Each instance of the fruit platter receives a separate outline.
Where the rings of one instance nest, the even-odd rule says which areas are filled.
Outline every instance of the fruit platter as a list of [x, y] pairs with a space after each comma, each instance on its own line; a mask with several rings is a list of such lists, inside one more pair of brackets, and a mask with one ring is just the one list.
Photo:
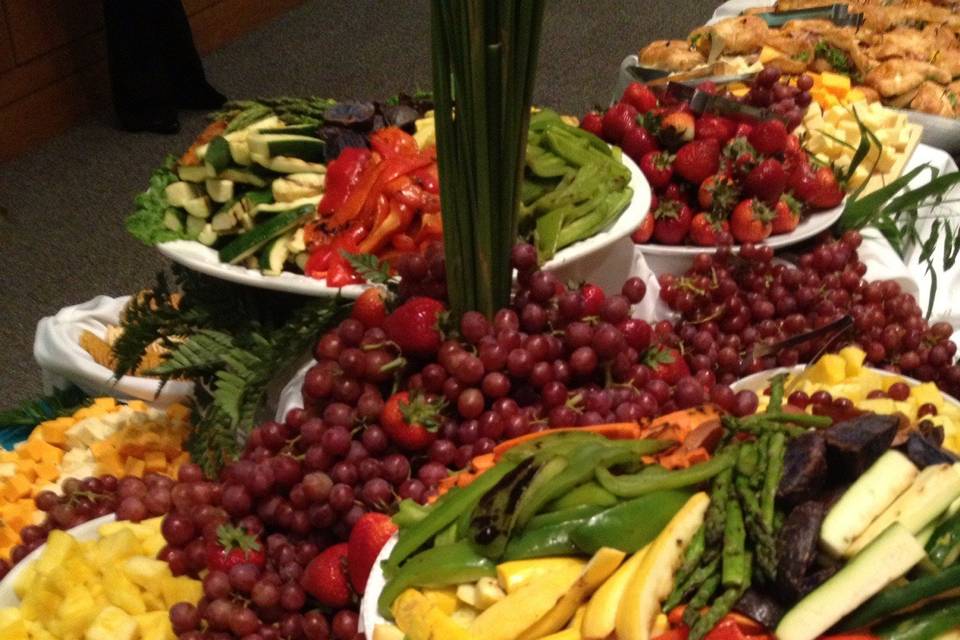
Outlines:
[[[838, 69], [839, 57], [814, 43], [814, 62], [793, 60], [765, 22], [759, 51], [734, 45], [757, 34], [702, 29], [695, 48], [654, 43], [640, 57], [672, 64], [714, 53], [739, 76], [627, 83], [610, 103], [575, 117], [532, 101], [543, 2], [522, 3], [502, 14], [482, 0], [433, 0], [431, 27], [434, 90], [368, 102], [309, 97], [259, 98], [228, 103], [190, 145], [158, 167], [125, 223], [131, 234], [173, 261], [152, 283], [130, 283], [130, 296], [98, 298], [43, 320], [36, 339], [37, 360], [53, 383], [47, 395], [0, 414], [0, 639], [22, 640], [935, 640], [960, 634], [960, 368], [956, 314], [949, 300], [960, 254], [955, 164], [919, 142], [924, 130]], [[870, 21], [913, 6], [857, 4]], [[97, 370], [97, 386], [69, 366], [74, 358]], [[152, 394], [130, 394], [132, 380], [151, 385]]]

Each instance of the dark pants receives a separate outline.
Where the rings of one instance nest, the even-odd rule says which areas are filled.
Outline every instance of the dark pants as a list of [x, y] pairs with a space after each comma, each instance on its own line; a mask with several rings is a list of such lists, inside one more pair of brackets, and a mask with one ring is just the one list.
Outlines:
[[104, 0], [109, 69], [115, 109], [121, 117], [150, 111], [175, 109], [178, 96], [205, 83], [204, 71], [193, 41], [189, 23], [180, 0]]

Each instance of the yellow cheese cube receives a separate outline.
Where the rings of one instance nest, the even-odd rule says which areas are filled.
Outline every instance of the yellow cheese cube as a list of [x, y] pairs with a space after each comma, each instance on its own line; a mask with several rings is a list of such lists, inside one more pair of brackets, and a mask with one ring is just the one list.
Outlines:
[[779, 58], [785, 57], [782, 52], [772, 47], [764, 45], [761, 51], [758, 60], [761, 64], [765, 64]]
[[869, 179], [870, 175], [869, 171], [862, 165], [860, 165], [855, 170], [848, 180], [848, 185], [852, 190], [857, 188]]
[[865, 94], [858, 88], [853, 88], [847, 92], [846, 99], [848, 104], [860, 102], [866, 100]]
[[139, 632], [139, 626], [136, 619], [117, 607], [109, 606], [100, 611], [84, 635], [84, 640], [134, 640]]
[[849, 76], [830, 72], [824, 72], [820, 75], [823, 88], [830, 93], [838, 97], [844, 97], [851, 90], [851, 82]]

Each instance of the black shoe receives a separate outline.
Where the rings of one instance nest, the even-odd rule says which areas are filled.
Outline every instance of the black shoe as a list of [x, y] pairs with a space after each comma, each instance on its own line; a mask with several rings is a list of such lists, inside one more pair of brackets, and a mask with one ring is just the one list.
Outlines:
[[171, 109], [153, 109], [142, 112], [118, 114], [122, 130], [133, 132], [149, 132], [168, 135], [179, 133], [180, 125], [176, 112]]
[[223, 106], [227, 99], [224, 95], [215, 89], [208, 83], [204, 81], [200, 84], [178, 91], [177, 104], [179, 108], [191, 110], [210, 110], [217, 109]]

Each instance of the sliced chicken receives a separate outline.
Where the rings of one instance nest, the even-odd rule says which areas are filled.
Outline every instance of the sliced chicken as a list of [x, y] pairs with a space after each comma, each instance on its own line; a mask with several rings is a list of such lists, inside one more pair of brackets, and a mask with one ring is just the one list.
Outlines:
[[956, 94], [946, 87], [926, 80], [921, 84], [909, 105], [911, 109], [941, 116], [953, 118], [958, 117]]
[[768, 37], [770, 29], [764, 20], [754, 15], [746, 15], [724, 19], [712, 25], [708, 25], [697, 29], [692, 32], [690, 38], [691, 43], [706, 57], [711, 51], [713, 38], [717, 36], [722, 42], [721, 54], [730, 55], [747, 54], [759, 52]]
[[684, 40], [659, 40], [653, 42], [639, 52], [639, 62], [643, 66], [675, 71], [687, 71], [706, 62], [705, 57], [695, 49], [691, 48], [690, 43]]
[[891, 59], [882, 62], [868, 72], [864, 79], [864, 84], [873, 87], [885, 98], [903, 94], [917, 88], [926, 80], [932, 80], [941, 84], [948, 84], [952, 78], [948, 72], [930, 63], [921, 61], [901, 59]]

